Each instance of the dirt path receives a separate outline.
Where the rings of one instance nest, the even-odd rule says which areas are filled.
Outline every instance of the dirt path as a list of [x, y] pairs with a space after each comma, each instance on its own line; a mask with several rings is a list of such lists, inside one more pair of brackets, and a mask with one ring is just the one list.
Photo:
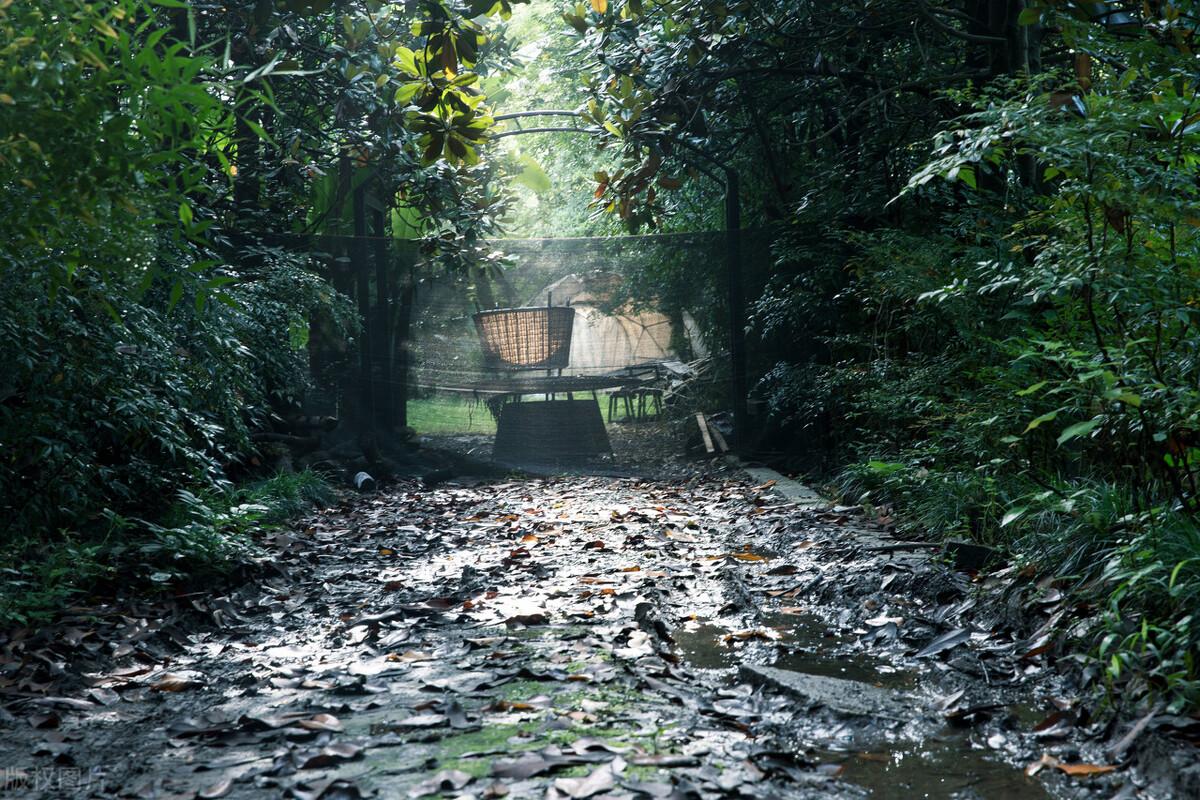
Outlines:
[[[215, 624], [189, 630], [132, 618], [116, 660], [64, 697], [26, 697], [10, 705], [0, 755], [7, 792], [22, 797], [252, 798], [457, 797], [843, 798], [848, 797], [1020, 798], [1110, 796], [1128, 781], [1118, 773], [1069, 776], [1058, 766], [1095, 764], [1071, 737], [1074, 699], [1036, 657], [1018, 652], [1021, 633], [998, 618], [988, 630], [968, 622], [978, 594], [966, 575], [930, 562], [926, 553], [891, 547], [882, 529], [837, 511], [805, 508], [731, 470], [675, 481], [580, 477], [442, 486], [401, 485], [317, 514], [269, 543], [274, 575], [222, 598], [198, 603]], [[1036, 779], [1021, 769], [1050, 752]]]

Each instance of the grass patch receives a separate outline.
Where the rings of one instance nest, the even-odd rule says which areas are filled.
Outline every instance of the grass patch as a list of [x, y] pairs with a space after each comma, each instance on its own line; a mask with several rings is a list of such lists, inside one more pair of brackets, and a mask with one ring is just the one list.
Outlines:
[[496, 429], [494, 420], [485, 406], [464, 396], [446, 395], [437, 395], [426, 398], [409, 400], [407, 406], [408, 425], [419, 433], [426, 434], [494, 434]]

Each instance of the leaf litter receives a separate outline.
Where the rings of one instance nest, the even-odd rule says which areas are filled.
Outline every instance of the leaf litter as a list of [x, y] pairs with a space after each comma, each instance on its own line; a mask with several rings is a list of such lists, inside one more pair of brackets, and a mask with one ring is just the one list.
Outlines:
[[[0, 758], [33, 766], [64, 754], [87, 776], [94, 796], [359, 798], [363, 797], [842, 797], [873, 785], [873, 769], [895, 769], [904, 753], [942, 752], [964, 772], [983, 770], [994, 785], [1034, 797], [1044, 790], [1016, 768], [1034, 761], [1071, 781], [1054, 796], [1072, 796], [1074, 784], [1117, 779], [1117, 765], [1081, 760], [1078, 737], [1095, 726], [1074, 707], [1027, 722], [1028, 741], [1012, 734], [1014, 699], [1027, 682], [1053, 676], [1054, 634], [1070, 621], [1060, 593], [1003, 570], [971, 579], [936, 564], [925, 553], [889, 549], [885, 527], [845, 509], [798, 509], [733, 470], [715, 469], [683, 481], [597, 477], [449, 483], [433, 488], [406, 482], [313, 514], [294, 530], [268, 536], [261, 570], [227, 593], [200, 594], [149, 604], [131, 598], [64, 614], [56, 629], [9, 631], [0, 642], [0, 715], [26, 719], [29, 733], [0, 743]], [[741, 682], [735, 666], [751, 662], [888, 686], [893, 677], [920, 683], [908, 719], [846, 717], [818, 697], [802, 705], [773, 689]], [[983, 617], [969, 593], [978, 587], [1028, 597], [1036, 625]], [[920, 758], [908, 758], [918, 768], [898, 778], [923, 787]], [[1001, 749], [981, 761], [990, 741]]]

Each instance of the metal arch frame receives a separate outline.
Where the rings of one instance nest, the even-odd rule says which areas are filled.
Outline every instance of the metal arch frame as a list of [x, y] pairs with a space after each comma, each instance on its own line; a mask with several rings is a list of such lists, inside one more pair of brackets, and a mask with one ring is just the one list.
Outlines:
[[579, 114], [575, 111], [548, 109], [507, 113], [493, 117], [496, 122], [510, 121], [515, 123], [515, 129], [492, 134], [490, 138], [499, 139], [517, 135], [535, 133], [564, 132], [590, 134], [589, 130], [576, 126], [558, 126], [522, 127], [521, 120], [526, 118], [560, 116], [565, 117], [578, 118]]
[[[748, 386], [745, 339], [745, 300], [741, 277], [741, 217], [739, 176], [733, 168], [719, 162], [698, 146], [681, 139], [675, 139], [671, 142], [680, 146], [723, 173], [723, 180], [704, 168], [698, 167], [702, 173], [724, 187], [726, 259], [726, 287], [729, 318], [731, 384], [731, 400], [734, 418], [733, 442], [735, 449], [743, 449], [749, 444], [748, 427]], [[494, 117], [495, 122], [514, 122], [516, 126], [513, 130], [501, 131], [491, 135], [492, 140], [533, 133], [574, 133], [591, 134], [595, 132], [576, 125], [551, 125], [522, 127], [521, 120], [540, 117], [568, 117], [577, 120], [581, 115], [576, 111], [557, 109], [541, 109], [506, 113]]]

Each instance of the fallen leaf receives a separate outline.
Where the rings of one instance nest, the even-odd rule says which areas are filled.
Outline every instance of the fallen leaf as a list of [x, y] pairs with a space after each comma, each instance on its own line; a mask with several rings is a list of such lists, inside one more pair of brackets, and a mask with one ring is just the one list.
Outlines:
[[310, 719], [305, 719], [298, 722], [299, 727], [309, 730], [320, 731], [333, 731], [335, 732], [343, 730], [342, 724], [337, 718], [329, 714], [323, 713], [315, 716]]
[[919, 658], [931, 657], [958, 646], [970, 639], [970, 633], [967, 629], [957, 628], [938, 637], [926, 644], [914, 657]]
[[393, 722], [386, 723], [388, 728], [426, 728], [437, 727], [448, 723], [448, 718], [442, 714], [424, 714], [422, 715], [415, 715]]
[[698, 757], [675, 754], [651, 754], [653, 755], [634, 756], [629, 759], [629, 763], [636, 766], [649, 766], [658, 768], [699, 767], [701, 763]]
[[1067, 764], [1059, 763], [1054, 765], [1062, 772], [1073, 777], [1085, 777], [1113, 772], [1118, 768], [1114, 765], [1102, 765], [1081, 763], [1077, 764]]
[[215, 784], [197, 792], [196, 797], [205, 800], [215, 800], [224, 796], [229, 793], [233, 785], [233, 778], [227, 778]]
[[754, 639], [769, 641], [777, 640], [781, 638], [781, 633], [770, 629], [761, 628], [731, 632], [721, 637], [722, 641], [727, 645], [735, 641], [746, 641]]
[[1039, 760], [1031, 763], [1025, 768], [1024, 773], [1027, 777], [1034, 777], [1047, 766], [1057, 766], [1059, 762], [1056, 758], [1044, 752]]
[[297, 769], [311, 769], [322, 768], [335, 765], [344, 761], [353, 760], [361, 756], [364, 748], [348, 743], [338, 743], [324, 747], [317, 751], [304, 754], [297, 759]]
[[564, 762], [561, 757], [548, 757], [541, 753], [528, 753], [513, 759], [495, 761], [491, 769], [493, 776], [518, 780], [524, 780], [547, 771]]
[[152, 690], [163, 692], [177, 692], [195, 688], [203, 685], [203, 681], [191, 675], [180, 673], [165, 672], [158, 676], [150, 686]]
[[554, 781], [554, 788], [577, 800], [581, 800], [611, 789], [616, 785], [611, 765], [604, 765], [582, 778], [559, 778]]
[[448, 792], [455, 792], [461, 789], [474, 780], [474, 776], [460, 770], [441, 770], [431, 778], [413, 787], [409, 792], [409, 798], [416, 798]]

